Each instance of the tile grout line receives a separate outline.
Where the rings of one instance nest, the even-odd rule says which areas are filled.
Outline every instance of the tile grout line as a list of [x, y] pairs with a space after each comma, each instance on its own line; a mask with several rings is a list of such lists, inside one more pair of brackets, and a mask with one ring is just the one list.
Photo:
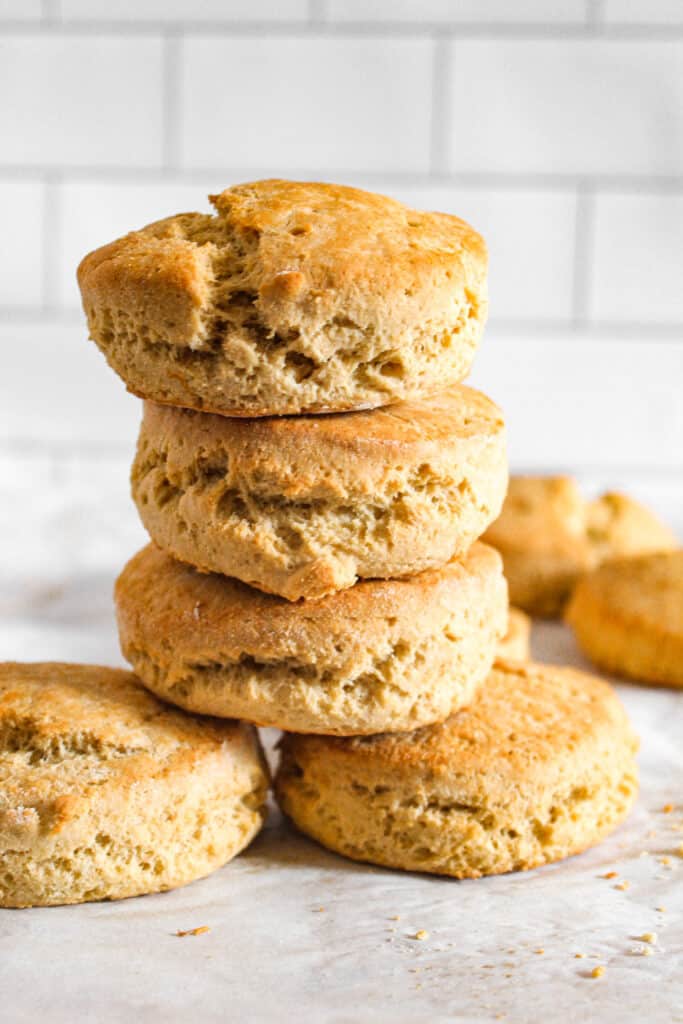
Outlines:
[[327, 13], [325, 0], [308, 0], [308, 7], [309, 25], [314, 26], [318, 26], [327, 23]]
[[51, 26], [58, 25], [61, 19], [60, 0], [41, 0], [41, 23], [46, 26]]
[[602, 34], [605, 27], [605, 0], [587, 0], [587, 8], [586, 17], [588, 25]]

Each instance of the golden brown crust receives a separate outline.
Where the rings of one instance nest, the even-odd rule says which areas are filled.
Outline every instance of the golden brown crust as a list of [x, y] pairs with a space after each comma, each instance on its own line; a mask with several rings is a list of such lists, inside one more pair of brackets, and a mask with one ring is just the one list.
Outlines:
[[115, 596], [122, 650], [147, 686], [162, 696], [192, 711], [235, 717], [294, 730], [344, 735], [413, 727], [416, 723], [439, 720], [467, 701], [489, 669], [507, 618], [506, 591], [498, 554], [476, 543], [464, 559], [405, 580], [367, 581], [319, 601], [296, 604], [264, 594], [223, 576], [200, 574], [149, 545], [131, 560], [117, 581]]
[[401, 868], [470, 877], [532, 867], [575, 853], [603, 838], [627, 812], [636, 794], [637, 774], [634, 757], [638, 744], [616, 695], [605, 682], [576, 671], [549, 666], [499, 662], [471, 705], [440, 724], [409, 733], [347, 739], [286, 735], [281, 742], [282, 757], [275, 781], [277, 799], [285, 812], [304, 831], [331, 848], [352, 857]]
[[261, 828], [268, 778], [255, 731], [240, 723], [193, 719], [157, 701], [130, 672], [99, 667], [56, 663], [26, 664], [0, 663], [0, 861], [0, 906], [44, 905], [119, 898], [172, 888], [208, 874], [240, 851]]
[[236, 416], [332, 411], [377, 407], [460, 381], [468, 371], [487, 313], [486, 277], [487, 257], [484, 241], [465, 222], [448, 215], [414, 211], [389, 198], [344, 186], [271, 180], [236, 186], [212, 198], [217, 215], [183, 214], [152, 224], [84, 257], [77, 275], [92, 336], [132, 391], [152, 400]]
[[624, 494], [609, 492], [592, 501], [585, 501], [574, 479], [567, 477], [511, 477], [501, 516], [486, 531], [484, 539], [502, 554], [512, 603], [533, 615], [558, 618], [578, 578], [607, 558], [671, 549], [677, 545], [673, 533], [649, 510]]
[[647, 683], [683, 687], [683, 549], [674, 551], [614, 560], [605, 563], [583, 578], [576, 587], [567, 611], [567, 620], [574, 630], [578, 642], [585, 654], [606, 671]]
[[220, 572], [291, 600], [321, 597], [352, 585], [358, 579], [410, 576], [464, 554], [500, 510], [507, 481], [504, 423], [499, 409], [484, 396], [460, 385], [428, 401], [414, 401], [367, 413], [237, 420], [146, 403], [132, 479], [133, 495], [143, 522], [153, 539], [169, 553], [203, 570]]

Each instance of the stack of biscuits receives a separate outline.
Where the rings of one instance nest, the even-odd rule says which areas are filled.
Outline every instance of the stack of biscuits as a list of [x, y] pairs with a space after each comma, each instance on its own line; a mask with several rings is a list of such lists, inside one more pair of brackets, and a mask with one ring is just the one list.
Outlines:
[[[133, 557], [118, 579], [115, 594], [122, 651], [147, 691], [137, 693], [137, 717], [119, 742], [134, 744], [140, 779], [154, 743], [151, 716], [171, 716], [168, 758], [185, 751], [158, 827], [146, 831], [145, 862], [166, 887], [192, 876], [168, 870], [162, 846], [185, 786], [195, 794], [186, 828], [185, 862], [198, 842], [197, 876], [234, 854], [256, 832], [263, 799], [263, 775], [253, 740], [234, 731], [269, 725], [283, 731], [274, 789], [282, 810], [301, 830], [342, 855], [379, 864], [464, 877], [528, 868], [578, 851], [605, 836], [629, 809], [636, 791], [635, 740], [619, 701], [605, 683], [574, 671], [496, 658], [501, 642], [509, 653], [524, 654], [529, 624], [509, 613], [500, 554], [478, 540], [500, 513], [507, 485], [504, 421], [493, 401], [464, 385], [487, 313], [487, 252], [481, 236], [454, 216], [416, 211], [385, 197], [339, 186], [270, 180], [230, 188], [212, 199], [216, 214], [179, 214], [135, 232], [85, 257], [78, 276], [91, 336], [131, 391], [146, 401], [132, 477], [132, 494], [152, 543]], [[233, 730], [241, 768], [228, 748], [222, 769], [245, 819], [235, 841], [235, 824], [210, 828], [212, 795], [202, 802], [201, 746], [219, 799], [221, 728]], [[124, 893], [154, 888], [148, 874]], [[99, 825], [104, 846], [122, 841]], [[95, 842], [92, 857], [107, 860]]]

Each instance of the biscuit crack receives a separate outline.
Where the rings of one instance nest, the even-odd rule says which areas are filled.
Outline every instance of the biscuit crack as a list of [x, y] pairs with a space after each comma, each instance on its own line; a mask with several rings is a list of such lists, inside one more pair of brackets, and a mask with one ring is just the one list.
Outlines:
[[0, 725], [0, 755], [24, 755], [30, 765], [58, 764], [70, 759], [79, 758], [96, 758], [103, 761], [132, 756], [147, 751], [145, 747], [107, 742], [96, 734], [83, 730], [74, 733], [50, 734], [48, 725], [28, 716], [7, 717]]

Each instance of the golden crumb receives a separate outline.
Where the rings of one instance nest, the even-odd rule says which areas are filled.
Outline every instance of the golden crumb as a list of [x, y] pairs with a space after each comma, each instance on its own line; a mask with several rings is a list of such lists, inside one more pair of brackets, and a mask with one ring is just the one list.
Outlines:
[[583, 953], [575, 953], [573, 957], [578, 959], [581, 958], [585, 958], [585, 954]]
[[314, 908], [314, 912], [319, 913], [325, 912], [326, 908], [324, 906], [320, 906], [316, 908]]
[[390, 920], [396, 921], [400, 921], [401, 920], [401, 916], [399, 915], [395, 915], [391, 917], [390, 916]]
[[646, 945], [641, 948], [640, 953], [643, 956], [650, 956], [654, 955], [654, 951], [650, 945]]
[[683, 858], [683, 844], [682, 844], [677, 848], [676, 852], [679, 857]]
[[670, 814], [674, 809], [674, 805], [672, 803], [668, 803], [662, 807], [662, 813], [666, 814]]
[[663, 857], [658, 858], [660, 864], [664, 865], [665, 866], [670, 866], [671, 862], [671, 861], [670, 857], [666, 856], [661, 856]]
[[639, 936], [640, 941], [653, 945], [657, 943], [657, 933], [648, 932]]
[[656, 911], [660, 913], [664, 913], [666, 912], [666, 908], [662, 906], [657, 906], [655, 909]]
[[200, 926], [191, 929], [185, 930], [179, 930], [174, 934], [178, 937], [194, 936], [198, 936], [210, 932], [210, 926]]
[[625, 880], [620, 883], [616, 884], [614, 888], [621, 891], [625, 891], [629, 889], [631, 883], [627, 880]]
[[425, 940], [429, 938], [429, 932], [423, 929], [419, 929], [414, 935], [414, 939], [421, 941]]
[[536, 949], [534, 952], [539, 955], [543, 954], [545, 953], [545, 949], [541, 947], [541, 948]]
[[607, 879], [612, 879], [616, 877], [618, 877], [618, 872], [614, 871], [610, 871], [601, 876], [602, 878]]
[[597, 978], [601, 977], [605, 974], [606, 968], [602, 965], [597, 965], [591, 972], [591, 978]]

